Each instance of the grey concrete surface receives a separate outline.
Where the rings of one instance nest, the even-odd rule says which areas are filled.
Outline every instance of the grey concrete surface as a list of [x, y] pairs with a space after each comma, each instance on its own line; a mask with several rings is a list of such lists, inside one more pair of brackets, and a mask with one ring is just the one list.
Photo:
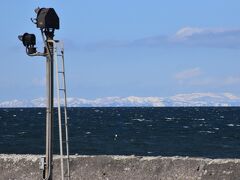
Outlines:
[[[176, 180], [227, 180], [240, 180], [240, 159], [215, 159], [199, 158], [177, 157], [147, 157], [125, 156], [71, 156], [70, 162], [71, 174], [71, 179], [74, 180]], [[37, 180], [41, 179], [41, 173], [39, 169], [39, 160], [40, 156], [34, 155], [13, 155], [0, 154], [0, 180]], [[59, 157], [55, 156], [54, 161], [54, 180], [59, 180], [60, 176]]]

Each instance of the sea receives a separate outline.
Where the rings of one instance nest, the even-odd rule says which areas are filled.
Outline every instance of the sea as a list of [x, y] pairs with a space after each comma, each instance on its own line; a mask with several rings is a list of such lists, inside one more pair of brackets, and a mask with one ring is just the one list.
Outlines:
[[[220, 158], [240, 158], [240, 107], [105, 107], [88, 107], [84, 108], [68, 108], [69, 134], [69, 146], [70, 154], [87, 155], [125, 155], [148, 156], [180, 156], [197, 157]], [[0, 108], [0, 153], [9, 154], [45, 154], [45, 131], [46, 127], [45, 116], [45, 108]], [[54, 132], [54, 153], [59, 153], [58, 123], [57, 120], [57, 109], [55, 109]]]

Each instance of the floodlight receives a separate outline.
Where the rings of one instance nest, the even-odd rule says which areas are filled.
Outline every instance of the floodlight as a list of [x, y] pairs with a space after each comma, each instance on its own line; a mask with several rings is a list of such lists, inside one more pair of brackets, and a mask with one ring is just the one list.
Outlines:
[[19, 35], [18, 37], [21, 42], [22, 40], [23, 45], [27, 47], [29, 46], [33, 46], [36, 45], [36, 38], [34, 34], [24, 33], [23, 35]]
[[29, 54], [33, 54], [37, 52], [35, 47], [34, 47], [36, 44], [36, 38], [34, 34], [24, 33], [23, 35], [19, 35], [18, 37], [21, 42], [22, 40], [23, 45], [26, 47], [28, 55]]
[[57, 14], [53, 8], [37, 8], [36, 10], [35, 8], [35, 12], [37, 13], [36, 23], [38, 28], [43, 29], [59, 29], [59, 18]]

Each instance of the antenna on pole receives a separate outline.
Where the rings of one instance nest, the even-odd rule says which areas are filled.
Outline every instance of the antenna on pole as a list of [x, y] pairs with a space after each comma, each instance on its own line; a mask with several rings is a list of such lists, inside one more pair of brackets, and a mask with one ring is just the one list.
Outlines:
[[[31, 21], [40, 29], [42, 36], [44, 44], [44, 52], [38, 52], [36, 46], [36, 38], [34, 34], [25, 33], [22, 35], [18, 36], [19, 40], [22, 41], [23, 45], [25, 46], [27, 55], [32, 56], [41, 56], [46, 57], [46, 86], [47, 92], [46, 115], [46, 153], [45, 157], [41, 158], [40, 163], [40, 168], [42, 171], [42, 179], [47, 180], [52, 180], [53, 178], [53, 133], [54, 111], [54, 61], [57, 67], [57, 59], [58, 55], [57, 48], [58, 40], [54, 40], [55, 30], [58, 30], [60, 28], [59, 23], [59, 18], [57, 14], [53, 8], [39, 8], [39, 7], [35, 9], [35, 13], [37, 14], [37, 18], [31, 18]], [[61, 179], [64, 180], [64, 177], [68, 177], [68, 180], [70, 179], [69, 166], [69, 161], [68, 138], [67, 115], [66, 107], [67, 107], [66, 99], [66, 95], [65, 72], [63, 77], [64, 83], [64, 95], [65, 103], [64, 107], [65, 119], [65, 132], [67, 159], [67, 176], [64, 176], [63, 165], [62, 131], [61, 116], [61, 111], [59, 93], [59, 86], [58, 89], [58, 99], [59, 131], [61, 162]], [[63, 47], [61, 53], [63, 67], [62, 72], [64, 72], [64, 66]], [[57, 77], [57, 83], [58, 81], [58, 75]]]

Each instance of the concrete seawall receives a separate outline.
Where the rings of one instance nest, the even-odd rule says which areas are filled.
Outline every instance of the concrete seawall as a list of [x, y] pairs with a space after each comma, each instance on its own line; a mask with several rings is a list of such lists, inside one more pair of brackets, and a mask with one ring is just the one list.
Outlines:
[[[177, 157], [147, 157], [125, 156], [71, 156], [70, 164], [71, 170], [71, 179], [74, 180], [145, 180], [170, 180], [174, 179], [185, 180], [199, 180], [203, 179], [210, 180], [236, 180], [240, 179], [240, 159], [211, 159], [199, 158]], [[41, 174], [39, 168], [39, 156], [35, 155], [8, 155], [2, 154], [0, 157], [0, 180], [37, 180], [41, 179]], [[60, 179], [59, 157], [54, 157], [54, 180]]]

